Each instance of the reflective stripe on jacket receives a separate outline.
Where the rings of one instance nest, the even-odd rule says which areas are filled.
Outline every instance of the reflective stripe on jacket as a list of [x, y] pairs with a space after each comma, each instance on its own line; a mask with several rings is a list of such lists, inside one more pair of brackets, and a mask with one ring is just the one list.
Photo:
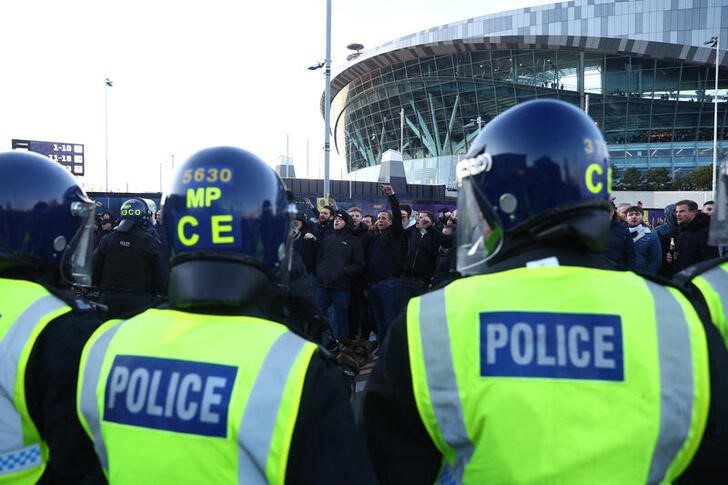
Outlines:
[[91, 437], [103, 468], [111, 483], [137, 483], [141, 476], [147, 482], [173, 483], [284, 483], [289, 451], [308, 365], [316, 347], [276, 323], [251, 317], [196, 314], [169, 310], [151, 309], [129, 320], [107, 322], [89, 340], [82, 355], [77, 404], [82, 424]]
[[728, 310], [728, 261], [716, 266], [693, 278], [692, 282], [699, 288], [705, 299], [709, 309], [712, 321], [718, 329], [728, 348], [728, 317], [726, 313]]
[[[415, 399], [421, 419], [443, 458], [440, 481], [446, 483], [654, 483], [674, 480], [688, 466], [700, 443], [709, 409], [709, 378], [707, 349], [703, 325], [685, 297], [675, 289], [657, 285], [630, 272], [617, 272], [575, 267], [518, 268], [519, 269], [461, 279], [443, 289], [411, 300], [407, 312], [408, 342]], [[613, 290], [630, 297], [626, 304], [615, 301]]]
[[38, 337], [45, 327], [55, 318], [72, 310], [65, 303], [51, 294], [42, 286], [29, 281], [0, 278], [0, 483], [35, 483], [43, 474], [48, 456], [48, 450], [29, 414], [26, 401], [25, 378], [28, 360]]

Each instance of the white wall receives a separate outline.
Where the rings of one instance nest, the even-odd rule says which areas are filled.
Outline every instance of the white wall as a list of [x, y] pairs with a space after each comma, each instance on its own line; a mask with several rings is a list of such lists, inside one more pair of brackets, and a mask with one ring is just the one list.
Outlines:
[[616, 191], [612, 194], [616, 196], [615, 204], [628, 203], [635, 205], [637, 201], [642, 201], [644, 208], [662, 209], [667, 205], [685, 199], [696, 201], [700, 209], [705, 201], [712, 200], [712, 191]]

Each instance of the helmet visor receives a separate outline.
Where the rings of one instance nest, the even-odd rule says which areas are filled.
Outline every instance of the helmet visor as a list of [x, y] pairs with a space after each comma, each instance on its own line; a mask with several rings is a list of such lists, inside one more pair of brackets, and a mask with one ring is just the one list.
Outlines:
[[723, 162], [717, 180], [714, 207], [714, 211], [711, 218], [708, 244], [715, 246], [728, 244], [728, 162]]
[[71, 202], [71, 215], [82, 219], [81, 225], [66, 249], [63, 256], [63, 262], [61, 267], [67, 269], [70, 275], [70, 282], [75, 285], [85, 287], [91, 286], [92, 266], [92, 258], [94, 249], [95, 213], [95, 204], [91, 201], [87, 199], [80, 201]]
[[457, 210], [458, 214], [457, 245], [457, 271], [463, 275], [477, 274], [482, 272], [485, 263], [499, 251], [503, 243], [503, 226], [494, 209], [481, 191], [475, 177], [466, 177], [461, 180], [458, 192]]
[[[275, 272], [276, 280], [280, 283], [286, 285], [290, 282], [292, 274], [297, 277], [294, 265], [294, 242], [297, 237], [297, 230], [294, 224], [291, 222], [285, 241], [280, 244], [278, 248], [278, 259], [279, 263]], [[292, 222], [296, 212], [295, 204], [291, 203], [287, 206], [287, 216]]]

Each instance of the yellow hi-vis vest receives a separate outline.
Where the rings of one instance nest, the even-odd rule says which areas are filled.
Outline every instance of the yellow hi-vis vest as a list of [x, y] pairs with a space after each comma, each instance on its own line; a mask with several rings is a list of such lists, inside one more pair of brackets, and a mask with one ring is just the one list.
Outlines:
[[64, 302], [52, 295], [43, 286], [28, 281], [0, 278], [0, 483], [27, 484], [36, 483], [43, 473], [49, 457], [47, 446], [42, 440], [27, 408], [25, 382], [28, 359], [38, 337], [44, 328], [55, 318], [72, 310]]
[[615, 272], [576, 267], [541, 267], [517, 269], [459, 280], [438, 291], [410, 300], [407, 312], [407, 330], [413, 387], [417, 408], [426, 429], [443, 456], [439, 483], [659, 483], [672, 481], [688, 466], [701, 441], [709, 406], [709, 370], [704, 330], [695, 311], [679, 291], [652, 283], [630, 272]]
[[81, 423], [91, 438], [103, 469], [110, 483], [133, 484], [142, 482], [159, 484], [222, 483], [284, 483], [289, 451], [308, 365], [317, 346], [288, 331], [283, 325], [251, 317], [195, 314], [170, 310], [151, 309], [128, 320], [107, 322], [96, 331], [85, 347], [81, 359], [77, 403]]
[[728, 347], [728, 262], [724, 262], [693, 278], [692, 281], [699, 289], [703, 295], [710, 311], [711, 319], [718, 329]]

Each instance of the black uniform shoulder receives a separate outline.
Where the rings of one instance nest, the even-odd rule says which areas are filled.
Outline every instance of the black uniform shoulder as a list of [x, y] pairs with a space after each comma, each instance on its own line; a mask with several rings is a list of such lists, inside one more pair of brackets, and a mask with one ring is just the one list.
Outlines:
[[700, 275], [724, 263], [728, 262], [728, 256], [721, 258], [714, 258], [699, 262], [684, 269], [675, 275], [674, 278], [675, 282], [679, 285], [686, 281], [690, 281], [695, 277]]
[[483, 274], [495, 273], [512, 269], [524, 267], [528, 264], [533, 262], [555, 258], [557, 264], [561, 266], [576, 266], [597, 269], [610, 270], [614, 268], [608, 261], [603, 254], [585, 251], [577, 247], [570, 247], [567, 242], [558, 246], [550, 244], [537, 243], [514, 246], [510, 251], [502, 253], [491, 261], [483, 272]]
[[342, 480], [352, 484], [372, 484], [376, 483], [364, 442], [355, 424], [348, 396], [348, 385], [337, 363], [323, 352], [319, 351], [313, 355], [308, 368], [304, 383], [299, 411], [292, 439], [288, 462], [286, 483], [336, 483]]
[[25, 377], [26, 400], [29, 413], [40, 434], [48, 444], [51, 451], [51, 460], [40, 483], [106, 483], [91, 443], [78, 421], [75, 408], [75, 399], [80, 357], [86, 342], [103, 321], [99, 315], [96, 306], [71, 292], [54, 286], [42, 284], [48, 291], [71, 307], [71, 311], [62, 314], [48, 323], [37, 338], [28, 358]]

